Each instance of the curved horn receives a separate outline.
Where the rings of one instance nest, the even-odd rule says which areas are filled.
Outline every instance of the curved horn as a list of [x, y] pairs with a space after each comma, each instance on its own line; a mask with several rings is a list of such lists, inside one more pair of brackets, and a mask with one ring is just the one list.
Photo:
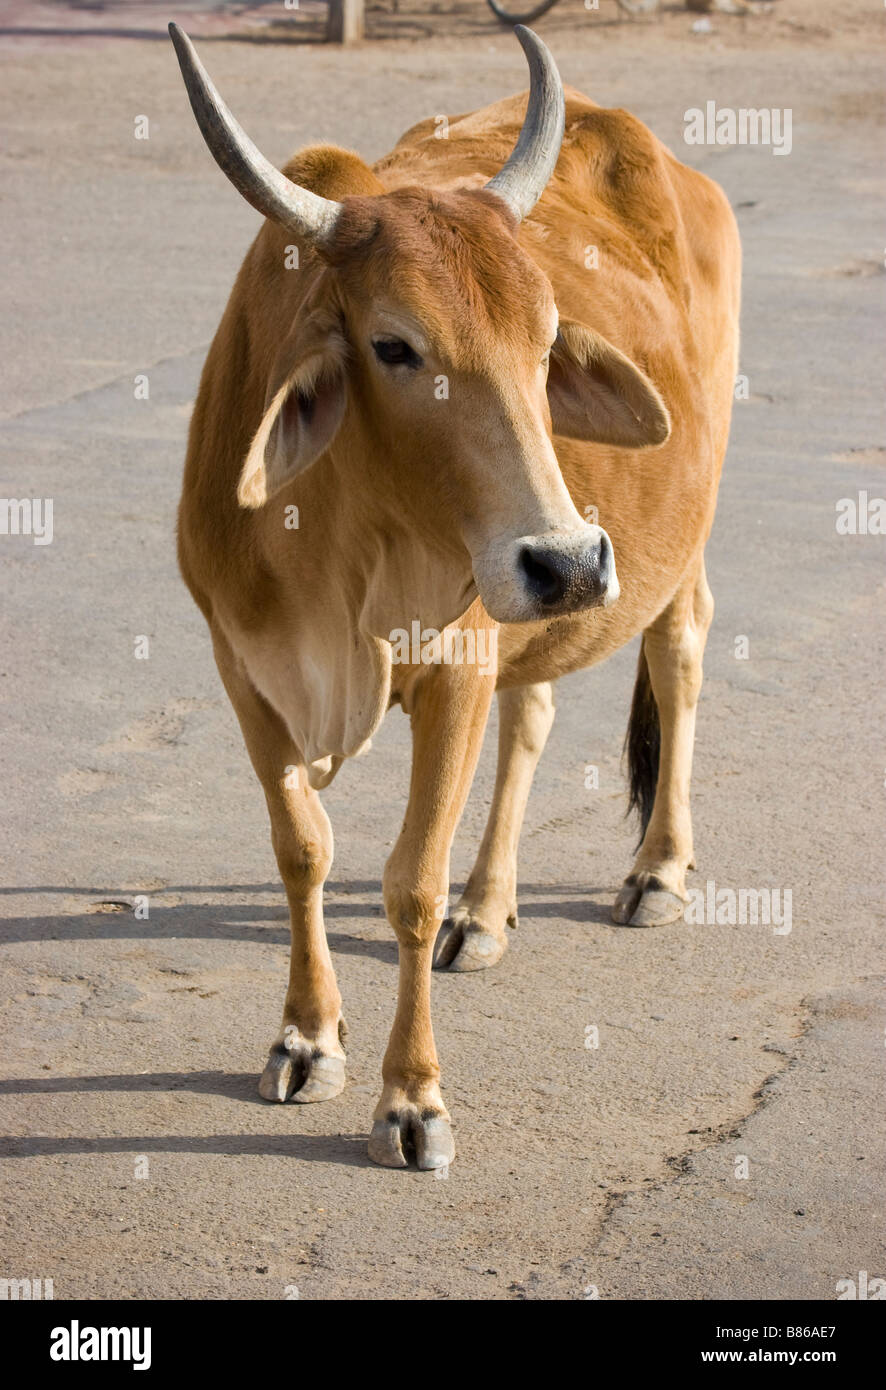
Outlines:
[[234, 118], [209, 77], [187, 35], [174, 23], [169, 23], [169, 29], [193, 111], [208, 148], [221, 169], [245, 199], [262, 214], [310, 241], [318, 244], [330, 238], [341, 210], [339, 202], [326, 199], [291, 182], [262, 155]]
[[544, 43], [528, 28], [518, 24], [515, 32], [527, 57], [530, 70], [530, 91], [527, 112], [517, 144], [501, 170], [485, 186], [505, 201], [520, 221], [525, 218], [540, 198], [552, 174], [559, 155], [565, 125], [565, 103], [561, 80], [552, 56]]

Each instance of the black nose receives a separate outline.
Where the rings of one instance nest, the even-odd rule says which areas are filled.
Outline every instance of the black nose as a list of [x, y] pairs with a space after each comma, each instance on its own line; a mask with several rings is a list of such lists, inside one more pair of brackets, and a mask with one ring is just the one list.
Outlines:
[[577, 550], [553, 545], [524, 545], [520, 551], [518, 563], [524, 575], [529, 592], [546, 611], [569, 612], [599, 603], [605, 595], [612, 575], [612, 547], [604, 532], [599, 542]]

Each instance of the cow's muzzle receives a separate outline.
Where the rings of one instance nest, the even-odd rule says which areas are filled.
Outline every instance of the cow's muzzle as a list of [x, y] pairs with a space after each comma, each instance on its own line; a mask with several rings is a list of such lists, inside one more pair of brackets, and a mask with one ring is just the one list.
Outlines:
[[606, 533], [601, 531], [598, 541], [575, 546], [547, 539], [524, 543], [519, 551], [518, 564], [530, 597], [540, 605], [545, 614], [567, 613], [612, 602], [611, 586], [617, 583], [612, 546]]
[[528, 622], [610, 605], [620, 596], [612, 544], [606, 532], [597, 526], [586, 525], [577, 530], [549, 532], [541, 535], [521, 537], [508, 545], [505, 554], [498, 548], [493, 564], [491, 555], [484, 556], [485, 563], [475, 564], [475, 575], [480, 595], [489, 614], [499, 622]]

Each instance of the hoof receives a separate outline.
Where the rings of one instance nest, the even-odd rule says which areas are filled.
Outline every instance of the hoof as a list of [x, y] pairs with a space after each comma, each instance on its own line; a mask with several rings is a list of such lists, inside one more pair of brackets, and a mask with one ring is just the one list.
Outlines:
[[369, 1138], [368, 1153], [371, 1160], [384, 1167], [401, 1168], [409, 1166], [409, 1157], [414, 1154], [417, 1169], [426, 1171], [448, 1167], [454, 1159], [455, 1149], [449, 1121], [445, 1116], [435, 1111], [421, 1111], [411, 1107], [400, 1111], [392, 1111], [384, 1118], [375, 1121]]
[[295, 1028], [286, 1028], [283, 1040], [272, 1047], [259, 1084], [259, 1093], [268, 1101], [283, 1103], [291, 1098], [300, 1103], [312, 1103], [330, 1099], [341, 1093], [345, 1086], [346, 1072], [345, 1057], [332, 1054], [326, 1054], [299, 1035]]
[[470, 919], [458, 920], [450, 918], [442, 925], [445, 935], [441, 935], [434, 962], [434, 969], [455, 972], [479, 971], [494, 965], [501, 959], [507, 948], [507, 938], [496, 936], [486, 928]]
[[662, 887], [654, 886], [643, 887], [638, 883], [625, 882], [612, 908], [612, 919], [617, 924], [643, 928], [667, 925], [683, 917], [685, 906], [684, 900], [678, 895]]

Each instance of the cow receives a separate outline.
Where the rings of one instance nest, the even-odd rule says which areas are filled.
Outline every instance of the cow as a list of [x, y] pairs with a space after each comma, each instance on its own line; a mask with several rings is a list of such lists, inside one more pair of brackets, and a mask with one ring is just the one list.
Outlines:
[[[446, 1168], [455, 1154], [430, 1017], [431, 968], [471, 972], [497, 963], [517, 914], [517, 845], [532, 778], [553, 719], [552, 683], [642, 637], [626, 745], [632, 806], [640, 813], [643, 840], [613, 907], [614, 921], [635, 927], [663, 926], [682, 917], [693, 854], [689, 796], [695, 717], [712, 602], [703, 563], [727, 440], [737, 363], [740, 251], [734, 217], [720, 188], [680, 163], [638, 119], [563, 88], [550, 52], [529, 29], [516, 29], [530, 69], [530, 91], [468, 114], [418, 123], [373, 168], [340, 147], [308, 146], [277, 171], [233, 119], [183, 31], [169, 26], [195, 117], [210, 151], [235, 188], [266, 218], [243, 263], [204, 367], [192, 416], [178, 523], [179, 568], [209, 627], [217, 665], [267, 801], [273, 846], [291, 912], [291, 968], [282, 1021], [258, 1087], [267, 1101], [331, 1099], [344, 1088], [346, 1025], [323, 925], [322, 897], [334, 846], [319, 794], [347, 759], [364, 754], [387, 709], [398, 703], [412, 723], [412, 770], [404, 825], [382, 873], [384, 908], [399, 945], [398, 999], [368, 1146], [371, 1159], [388, 1167]], [[470, 880], [444, 927], [451, 843], [472, 779], [495, 689], [500, 713], [498, 768], [489, 821]], [[446, 633], [487, 652], [495, 662], [439, 659]], [[420, 631], [420, 652], [394, 635]]]

